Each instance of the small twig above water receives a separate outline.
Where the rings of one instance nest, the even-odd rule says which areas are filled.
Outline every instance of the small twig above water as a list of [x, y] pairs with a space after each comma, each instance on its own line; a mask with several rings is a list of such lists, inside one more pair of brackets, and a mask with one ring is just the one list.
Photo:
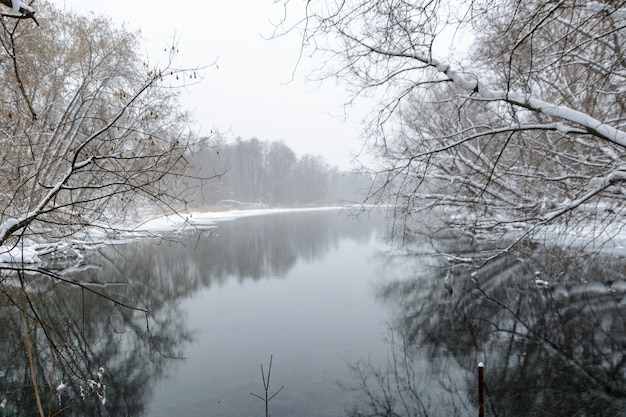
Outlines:
[[263, 383], [264, 391], [264, 397], [260, 395], [251, 392], [250, 394], [258, 398], [263, 401], [264, 401], [265, 405], [265, 416], [270, 417], [269, 408], [269, 403], [285, 386], [281, 386], [273, 395], [269, 395], [270, 387], [269, 389], [273, 355], [271, 355], [268, 369], [267, 378], [266, 380], [264, 369], [261, 363], [261, 371]]

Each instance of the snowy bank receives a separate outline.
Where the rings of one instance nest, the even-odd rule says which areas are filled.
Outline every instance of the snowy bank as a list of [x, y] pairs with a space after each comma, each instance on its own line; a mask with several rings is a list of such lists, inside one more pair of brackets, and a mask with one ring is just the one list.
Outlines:
[[208, 212], [195, 212], [174, 214], [161, 216], [147, 221], [132, 229], [136, 232], [151, 232], [174, 231], [189, 227], [202, 229], [215, 227], [218, 222], [223, 221], [229, 221], [245, 217], [258, 216], [281, 213], [306, 212], [328, 210], [343, 210], [347, 207], [332, 207], [298, 208], [251, 209]]
[[0, 263], [13, 264], [17, 263], [22, 264], [22, 263], [26, 264], [37, 263], [41, 261], [36, 250], [32, 245], [27, 247], [20, 247], [22, 246], [12, 248], [0, 247]]
[[82, 259], [82, 251], [102, 245], [123, 244], [136, 239], [148, 237], [158, 237], [160, 232], [177, 232], [194, 229], [199, 230], [215, 228], [218, 222], [232, 220], [244, 217], [268, 215], [268, 214], [332, 210], [342, 210], [350, 207], [316, 207], [314, 208], [271, 209], [252, 209], [209, 212], [196, 212], [172, 214], [156, 217], [136, 225], [126, 226], [120, 225], [113, 235], [108, 235], [100, 228], [94, 228], [85, 241], [59, 242], [54, 242], [43, 244], [28, 242], [21, 246], [10, 247], [6, 246], [0, 246], [0, 264], [34, 264], [42, 262], [41, 257], [54, 258], [71, 258], [77, 260]]

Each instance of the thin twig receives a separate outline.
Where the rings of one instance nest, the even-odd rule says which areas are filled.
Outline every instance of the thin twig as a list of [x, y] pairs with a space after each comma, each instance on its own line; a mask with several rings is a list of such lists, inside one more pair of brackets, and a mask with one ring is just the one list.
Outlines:
[[270, 380], [273, 355], [271, 355], [268, 370], [267, 379], [266, 381], [264, 369], [262, 364], [260, 365], [264, 390], [265, 393], [264, 398], [260, 395], [250, 392], [250, 395], [257, 397], [265, 403], [265, 416], [270, 417], [269, 408], [269, 403], [285, 386], [281, 386], [275, 393], [270, 396], [269, 393]]

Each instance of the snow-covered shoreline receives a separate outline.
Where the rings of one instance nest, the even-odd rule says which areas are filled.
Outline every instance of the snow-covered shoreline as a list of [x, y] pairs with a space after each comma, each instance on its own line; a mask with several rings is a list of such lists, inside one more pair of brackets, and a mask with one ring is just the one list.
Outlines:
[[[142, 222], [137, 222], [112, 228], [112, 234], [107, 234], [101, 229], [94, 228], [83, 240], [74, 240], [66, 242], [58, 242], [38, 243], [27, 241], [12, 247], [4, 246], [0, 247], [0, 264], [36, 264], [42, 262], [41, 257], [81, 259], [84, 251], [103, 245], [123, 244], [141, 238], [160, 238], [162, 233], [177, 233], [193, 230], [203, 230], [216, 228], [219, 222], [232, 221], [240, 218], [275, 214], [322, 211], [363, 210], [363, 205], [353, 206], [332, 206], [297, 208], [263, 208], [237, 209], [217, 211], [194, 211], [157, 216], [153, 216]], [[572, 248], [576, 247], [619, 255], [626, 255], [626, 226], [620, 225], [610, 230], [604, 228], [597, 230], [589, 225], [581, 223], [576, 227], [564, 229], [558, 226], [550, 226], [534, 237], [546, 244]]]
[[325, 207], [297, 208], [274, 208], [252, 209], [242, 209], [208, 212], [194, 211], [187, 213], [181, 213], [159, 216], [144, 222], [131, 229], [137, 232], [157, 232], [177, 230], [183, 227], [201, 227], [212, 226], [222, 221], [229, 221], [244, 217], [259, 216], [272, 214], [302, 212], [337, 210], [344, 210], [351, 207], [333, 206]]
[[90, 247], [96, 247], [100, 245], [127, 243], [138, 238], [153, 237], [159, 237], [161, 232], [174, 232], [191, 229], [204, 229], [216, 227], [218, 222], [229, 221], [244, 217], [259, 216], [272, 214], [350, 209], [351, 207], [333, 206], [326, 207], [242, 209], [219, 211], [194, 211], [187, 213], [178, 213], [153, 217], [146, 221], [128, 226], [119, 226], [119, 237], [113, 238], [104, 234], [99, 230], [94, 229], [92, 233], [87, 235], [91, 238], [82, 241], [39, 243], [26, 241], [22, 244], [10, 247], [6, 246], [0, 247], [0, 264], [36, 264], [41, 262], [41, 256], [47, 255], [59, 257], [65, 257], [82, 258], [82, 252]]

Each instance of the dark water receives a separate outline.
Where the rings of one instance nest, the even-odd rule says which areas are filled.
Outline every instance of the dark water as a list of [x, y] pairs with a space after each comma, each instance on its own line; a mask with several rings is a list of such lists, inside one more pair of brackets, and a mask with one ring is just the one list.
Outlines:
[[[524, 253], [511, 253], [479, 269], [451, 265], [446, 256], [433, 256], [433, 251], [466, 258], [490, 246], [445, 235], [424, 237], [406, 253], [390, 256], [383, 240], [386, 222], [378, 215], [351, 218], [344, 212], [330, 211], [266, 215], [221, 222], [216, 229], [179, 234], [174, 241], [143, 240], [93, 251], [81, 262], [49, 261], [48, 266], [69, 283], [43, 274], [8, 274], [2, 277], [0, 309], [0, 401], [7, 400], [0, 416], [38, 415], [30, 369], [36, 371], [44, 415], [92, 416], [264, 416], [265, 404], [249, 392], [264, 395], [260, 363], [267, 377], [269, 358], [273, 355], [269, 394], [285, 387], [269, 404], [272, 416], [456, 416], [477, 415], [477, 362], [485, 362], [486, 416], [626, 416], [626, 262], [617, 255], [588, 257], [572, 249], [560, 251], [530, 244]], [[99, 367], [106, 369], [101, 379], [97, 374]]]

